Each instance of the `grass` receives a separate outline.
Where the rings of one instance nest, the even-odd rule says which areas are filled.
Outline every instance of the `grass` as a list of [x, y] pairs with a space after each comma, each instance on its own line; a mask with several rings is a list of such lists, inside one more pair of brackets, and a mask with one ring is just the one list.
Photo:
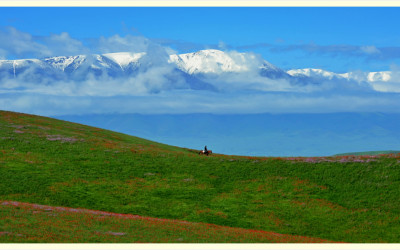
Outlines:
[[[27, 202], [46, 205], [99, 210], [118, 213], [187, 221], [195, 223], [212, 224], [228, 227], [274, 232], [287, 235], [296, 235], [343, 242], [399, 242], [400, 224], [400, 155], [396, 154], [376, 156], [343, 156], [311, 158], [281, 158], [245, 157], [222, 155], [200, 156], [193, 150], [169, 146], [114, 132], [48, 118], [2, 111], [0, 115], [0, 200]], [[186, 234], [186, 242], [233, 242], [232, 238], [210, 238], [206, 241], [195, 237], [189, 240]], [[0, 231], [10, 232], [14, 219], [0, 221]], [[18, 242], [16, 235], [4, 234], [0, 236], [0, 242]], [[153, 229], [144, 230], [150, 242], [157, 241], [150, 236], [159, 235]], [[76, 236], [76, 232], [66, 232], [67, 238], [56, 238], [63, 242]], [[89, 236], [78, 239], [82, 242], [95, 242], [99, 239]], [[126, 230], [130, 236], [136, 226], [128, 226]], [[245, 238], [242, 242], [253, 242], [258, 240]], [[41, 242], [54, 242], [50, 239], [40, 238]], [[0, 205], [1, 210], [11, 209]], [[7, 210], [4, 214], [15, 213]], [[129, 238], [133, 243], [135, 238]]]
[[322, 239], [299, 236], [286, 235], [262, 231], [228, 227], [202, 223], [193, 223], [184, 221], [163, 219], [105, 212], [92, 210], [45, 206], [27, 203], [11, 202], [2, 202], [3, 207], [0, 211], [1, 217], [8, 222], [0, 234], [6, 242], [31, 243], [77, 243], [81, 242], [94, 243], [143, 243], [147, 242], [158, 243], [206, 243], [210, 242], [219, 243], [229, 242], [234, 243], [292, 243], [330, 243]]

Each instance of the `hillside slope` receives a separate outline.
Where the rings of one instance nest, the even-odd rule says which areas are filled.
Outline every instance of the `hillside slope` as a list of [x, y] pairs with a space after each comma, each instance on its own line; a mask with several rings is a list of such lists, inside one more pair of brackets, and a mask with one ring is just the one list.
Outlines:
[[[400, 231], [400, 170], [400, 155], [396, 154], [381, 156], [353, 156], [302, 158], [277, 158], [243, 157], [225, 155], [199, 156], [196, 151], [161, 144], [114, 132], [48, 118], [0, 111], [0, 200], [25, 202], [45, 205], [100, 210], [109, 212], [188, 221], [210, 223], [217, 225], [312, 237], [334, 241], [351, 242], [397, 242]], [[5, 231], [7, 224], [11, 219], [1, 220], [0, 231]]]

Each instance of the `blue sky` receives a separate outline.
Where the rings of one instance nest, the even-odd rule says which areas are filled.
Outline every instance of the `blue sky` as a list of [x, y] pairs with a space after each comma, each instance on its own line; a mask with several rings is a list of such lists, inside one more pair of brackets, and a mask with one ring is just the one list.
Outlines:
[[[398, 30], [400, 23], [400, 8], [359, 8], [344, 7], [332, 8], [286, 7], [282, 8], [270, 7], [253, 8], [231, 7], [210, 8], [164, 7], [158, 8], [128, 7], [124, 8], [114, 7], [95, 8], [91, 7], [51, 8], [36, 7], [32, 8], [12, 8], [2, 7], [0, 11], [0, 28], [12, 27], [19, 31], [32, 35], [35, 39], [65, 32], [72, 38], [90, 46], [90, 41], [102, 37], [110, 37], [116, 35], [123, 37], [127, 35], [142, 36], [154, 40], [179, 52], [190, 52], [206, 48], [221, 48], [242, 51], [249, 51], [261, 54], [263, 58], [284, 69], [299, 68], [321, 68], [341, 73], [354, 70], [373, 71], [389, 70], [391, 66], [400, 64], [400, 34]], [[8, 52], [6, 59], [19, 58], [27, 55]]]

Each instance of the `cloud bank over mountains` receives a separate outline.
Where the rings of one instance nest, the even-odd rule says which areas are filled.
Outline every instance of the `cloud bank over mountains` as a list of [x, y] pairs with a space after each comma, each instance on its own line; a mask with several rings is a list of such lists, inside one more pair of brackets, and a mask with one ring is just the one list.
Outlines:
[[[0, 82], [0, 109], [47, 115], [81, 114], [94, 113], [144, 113], [149, 114], [172, 113], [293, 113], [356, 112], [398, 112], [400, 108], [400, 70], [394, 66], [391, 71], [377, 72], [351, 72], [338, 74], [320, 69], [296, 69], [285, 71], [267, 61], [258, 54], [248, 52], [244, 53], [232, 50], [220, 50], [210, 49], [182, 54], [144, 37], [132, 36], [114, 36], [82, 41], [70, 37], [68, 33], [52, 34], [46, 37], [36, 37], [9, 27], [0, 30], [0, 37], [9, 37], [0, 41]], [[361, 47], [362, 53], [377, 54], [382, 52], [371, 46]]]

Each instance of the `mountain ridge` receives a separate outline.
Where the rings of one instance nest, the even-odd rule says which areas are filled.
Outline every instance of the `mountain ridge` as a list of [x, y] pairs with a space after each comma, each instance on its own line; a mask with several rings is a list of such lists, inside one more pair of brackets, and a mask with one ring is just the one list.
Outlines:
[[393, 72], [389, 71], [365, 72], [359, 72], [337, 73], [321, 69], [309, 68], [304, 68], [302, 69], [292, 69], [287, 71], [288, 74], [295, 77], [298, 76], [303, 76], [324, 79], [328, 79], [330, 80], [334, 78], [340, 78], [350, 80], [354, 80], [360, 82], [364, 81], [369, 82], [386, 82], [392, 80]]
[[[55, 70], [59, 70], [64, 72], [68, 69], [76, 70], [86, 62], [93, 69], [100, 69], [100, 66], [109, 69], [115, 67], [122, 69], [133, 68], [143, 66], [143, 59], [147, 56], [147, 52], [140, 52], [136, 53], [128, 52], [117, 52], [115, 53], [96, 54], [88, 55], [62, 56], [51, 57], [42, 59], [28, 59], [6, 60], [0, 60], [0, 72], [8, 69], [12, 67], [13, 72], [20, 71], [30, 64], [35, 64], [40, 68], [45, 68], [49, 67]], [[221, 69], [224, 72], [238, 72], [250, 70], [245, 65], [241, 65], [236, 62], [225, 52], [217, 50], [202, 50], [198, 52], [183, 54], [177, 54], [169, 55], [168, 60], [163, 63], [175, 64], [177, 68], [189, 74], [203, 73], [215, 73], [215, 68]], [[265, 69], [279, 71], [280, 69], [265, 60], [259, 67]], [[236, 57], [244, 57], [245, 53], [235, 53]], [[254, 58], [254, 55], [249, 56]]]
[[[217, 75], [225, 73], [241, 73], [253, 70], [258, 70], [261, 76], [274, 79], [280, 78], [284, 78], [288, 79], [293, 78], [327, 79], [338, 78], [350, 80], [374, 82], [379, 81], [391, 81], [393, 72], [389, 71], [356, 73], [337, 73], [321, 69], [308, 68], [300, 69], [293, 69], [285, 71], [251, 53], [226, 52], [218, 50], [201, 50], [196, 52], [181, 54], [172, 54], [168, 56], [168, 60], [162, 63], [165, 65], [171, 66], [191, 76], [208, 75]], [[135, 53], [131, 52], [118, 52], [112, 53], [86, 55], [64, 56], [59, 56], [40, 59], [32, 59], [0, 60], [0, 72], [5, 76], [7, 71], [14, 78], [30, 70], [36, 72], [42, 70], [41, 74], [49, 75], [54, 74], [72, 74], [80, 69], [85, 68], [89, 72], [99, 75], [106, 73], [111, 76], [129, 75], [134, 75], [140, 70], [145, 70], [153, 65], [146, 60], [147, 52], [141, 52]]]
[[[283, 70], [276, 66], [252, 53], [226, 52], [220, 50], [211, 49], [194, 52], [181, 54], [170, 54], [164, 63], [192, 76], [204, 74], [241, 73], [253, 70], [259, 70], [261, 76], [269, 78], [294, 78], [326, 79], [330, 80], [335, 78], [359, 81], [376, 82], [380, 81], [385, 82], [392, 80], [393, 72], [389, 71], [336, 73], [331, 71], [314, 68], [301, 68], [297, 69]], [[14, 77], [25, 72], [28, 68], [33, 67], [35, 71], [40, 69], [55, 73], [65, 72], [70, 74], [85, 66], [91, 72], [100, 74], [105, 72], [112, 76], [118, 76], [117, 72], [122, 73], [135, 74], [139, 69], [151, 66], [146, 60], [147, 52], [117, 52], [111, 53], [85, 55], [63, 56], [58, 56], [39, 59], [32, 58], [30, 59], [0, 60], [0, 74], [7, 72]]]

